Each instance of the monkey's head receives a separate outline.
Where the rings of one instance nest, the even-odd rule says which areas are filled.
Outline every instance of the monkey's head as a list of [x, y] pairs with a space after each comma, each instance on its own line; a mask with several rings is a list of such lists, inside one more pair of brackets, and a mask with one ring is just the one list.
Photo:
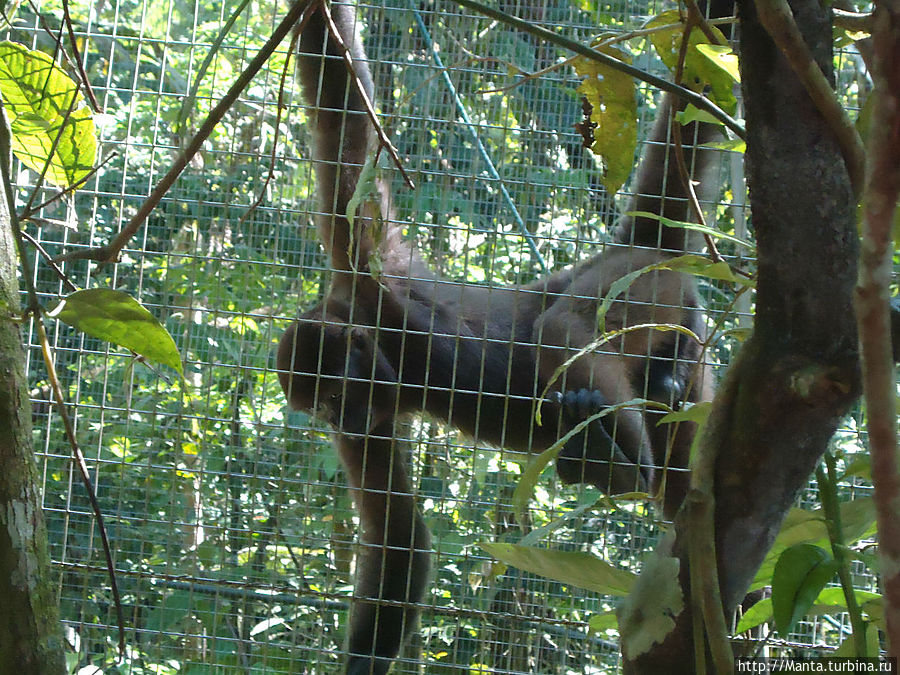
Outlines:
[[340, 431], [352, 434], [364, 434], [393, 414], [396, 397], [397, 374], [374, 340], [371, 329], [350, 325], [343, 319], [320, 306], [304, 315], [290, 326], [281, 338], [277, 359], [279, 379], [291, 409], [313, 411]]

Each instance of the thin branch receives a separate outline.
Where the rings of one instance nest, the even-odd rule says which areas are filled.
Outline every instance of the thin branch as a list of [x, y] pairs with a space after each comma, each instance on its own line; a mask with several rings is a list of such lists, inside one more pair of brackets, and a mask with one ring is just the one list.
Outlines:
[[[688, 11], [688, 21], [691, 22], [702, 31], [709, 42], [715, 45], [724, 45], [720, 35], [717, 35], [711, 28], [711, 24], [698, 6], [695, 0], [684, 0], [686, 6]], [[732, 18], [727, 21], [733, 21]]]
[[16, 242], [20, 263], [22, 267], [22, 279], [25, 286], [28, 299], [27, 313], [35, 313], [39, 311], [40, 304], [34, 283], [33, 269], [23, 240], [21, 224], [15, 208], [15, 197], [12, 185], [10, 161], [12, 156], [11, 145], [11, 132], [2, 98], [0, 96], [0, 182], [5, 193], [12, 231]]
[[455, 0], [458, 4], [574, 52], [591, 60], [602, 64], [670, 93], [702, 110], [708, 112], [730, 129], [741, 139], [746, 139], [746, 132], [743, 126], [709, 99], [691, 90], [649, 73], [578, 42], [474, 0]]
[[350, 49], [344, 41], [333, 19], [327, 0], [319, 0], [319, 5], [326, 19], [332, 37], [341, 48], [343, 58], [356, 88], [362, 100], [380, 143], [385, 148], [403, 177], [404, 181], [410, 189], [415, 189], [415, 185], [405, 170], [398, 152], [389, 139], [379, 121], [373, 105], [357, 73]]
[[[516, 69], [521, 78], [509, 85], [494, 89], [477, 90], [476, 93], [482, 94], [501, 93], [513, 90], [528, 81], [556, 71], [573, 63], [580, 56], [572, 56], [537, 71], [526, 71], [520, 68], [514, 63], [493, 57], [477, 59], [481, 62], [493, 61], [506, 65], [508, 69]], [[591, 43], [596, 48], [615, 45], [635, 38], [648, 36], [658, 32], [670, 31], [682, 27], [683, 23], [674, 23], [651, 28], [639, 29], [620, 34]], [[732, 19], [727, 19], [726, 22], [732, 22]]]
[[91, 505], [92, 512], [96, 521], [106, 561], [106, 565], [114, 604], [116, 610], [119, 633], [119, 653], [125, 655], [125, 626], [124, 615], [110, 546], [103, 516], [83, 453], [77, 442], [73, 425], [67, 411], [60, 382], [56, 372], [42, 316], [36, 315], [34, 319], [38, 334], [45, 366], [56, 404], [64, 425], [66, 436], [69, 441], [75, 463]]
[[[62, 23], [59, 28], [59, 33], [54, 32], [44, 18], [39, 9], [33, 0], [27, 0], [32, 11], [38, 19], [41, 29], [49, 35], [51, 39], [57, 41], [57, 47], [59, 47], [59, 40], [61, 40], [61, 32], [65, 26]], [[57, 55], [61, 56], [66, 62], [72, 70], [81, 71], [80, 63], [76, 64], [68, 53], [64, 50], [60, 50], [54, 56], [54, 62]], [[85, 75], [84, 82], [85, 86], [93, 103], [97, 103], [93, 98], [93, 93]], [[77, 55], [78, 53], [77, 49], [74, 45], [74, 38], [73, 40], [73, 49]], [[99, 105], [94, 109], [99, 111]]]
[[77, 251], [58, 257], [54, 261], [88, 259], [103, 263], [114, 262], [126, 244], [136, 233], [145, 220], [173, 185], [190, 161], [200, 149], [215, 127], [233, 105], [243, 90], [262, 68], [280, 43], [305, 12], [308, 6], [308, 0], [294, 0], [285, 16], [276, 28], [271, 36], [210, 113], [188, 145], [178, 156], [169, 170], [159, 182], [137, 212], [110, 244]]
[[284, 108], [284, 93], [292, 56], [296, 47], [298, 37], [309, 15], [301, 21], [301, 25], [294, 33], [292, 37], [282, 73], [280, 77], [273, 136], [269, 170], [257, 197], [240, 218], [239, 225], [244, 223], [249, 216], [256, 210], [263, 201], [268, 187], [274, 177], [276, 157], [278, 146], [282, 116]]
[[35, 206], [27, 206], [23, 210], [21, 216], [21, 220], [28, 220], [32, 218], [34, 214], [54, 202], [59, 200], [69, 193], [83, 185], [112, 159], [119, 155], [118, 151], [113, 151], [108, 155], [99, 163], [93, 167], [80, 179], [71, 185], [61, 190], [43, 202]]
[[834, 25], [839, 28], [854, 32], [872, 33], [874, 28], [874, 15], [871, 13], [861, 13], [832, 8]]
[[879, 551], [888, 639], [892, 656], [900, 656], [900, 515], [896, 506], [900, 501], [900, 470], [897, 447], [896, 378], [892, 357], [889, 305], [893, 251], [891, 235], [900, 196], [900, 12], [892, 2], [876, 2], [875, 23], [873, 30], [873, 54], [874, 104], [870, 127], [859, 273], [855, 297], [855, 305], [861, 348], [862, 375], [867, 412], [867, 422], [879, 535]]
[[25, 230], [21, 230], [19, 234], [34, 247], [42, 258], [46, 261], [57, 276], [70, 291], [77, 291], [78, 287], [70, 279], [62, 269], [54, 262], [49, 254], [38, 241]]
[[834, 134], [843, 156], [853, 189], [857, 197], [861, 196], [864, 183], [865, 155], [859, 134], [840, 104], [830, 83], [816, 62], [795, 21], [791, 9], [785, 0], [758, 0], [756, 6], [760, 21], [776, 45], [782, 52], [805, 88], [808, 94]]
[[855, 647], [855, 656], [867, 657], [866, 625], [855, 592], [851, 571], [851, 557], [847, 555], [837, 488], [837, 482], [834, 456], [827, 450], [823, 458], [825, 469], [821, 464], [815, 469], [820, 498], [825, 516], [825, 522], [833, 557], [838, 566], [838, 576], [844, 596], [852, 630], [852, 636]]
[[[702, 226], [706, 225], [704, 215], [693, 185], [686, 161], [680, 132], [682, 125], [678, 123], [676, 118], [673, 114], [670, 120], [670, 136], [674, 142], [674, 151], [676, 166], [696, 222]], [[694, 3], [695, 12], [690, 12], [684, 25], [675, 74], [675, 82], [680, 84], [682, 77], [692, 29], [699, 26], [698, 21], [705, 21]], [[712, 236], [704, 231], [703, 236], [711, 258], [715, 262], [724, 262]]]
[[[699, 673], [706, 673], [706, 650], [709, 646], [715, 672], [724, 673], [733, 671], [733, 658], [722, 606], [715, 538], [715, 455], [710, 444], [702, 454], [698, 453], [690, 481], [691, 489], [686, 500], [686, 512], [692, 524], [688, 534], [688, 557], [695, 657]], [[699, 224], [705, 225], [702, 211], [690, 178], [681, 141], [681, 129], [673, 114], [670, 124], [670, 134], [674, 141], [674, 153], [680, 179], [684, 184], [692, 210]], [[681, 81], [692, 31], [703, 19], [695, 5], [695, 12], [689, 13], [684, 26], [674, 77], [676, 84]], [[704, 233], [712, 258], [722, 261], [711, 236]]]
[[218, 54], [225, 39], [248, 4], [250, 0], [242, 0], [225, 23], [212, 43], [197, 71], [196, 75], [186, 95], [182, 101], [175, 127], [175, 133], [180, 137], [188, 122], [201, 84], [214, 60]]
[[64, 21], [68, 34], [73, 54], [73, 59], [88, 98], [95, 112], [101, 112], [101, 108], [96, 98], [83, 64], [81, 56], [79, 52], [69, 9], [69, 0], [62, 0], [63, 15]]
[[[45, 180], [47, 171], [48, 171], [67, 125], [76, 105], [78, 101], [78, 97], [73, 93], [67, 109], [64, 114], [62, 121], [52, 143], [37, 180], [24, 209], [30, 209], [37, 195]], [[61, 50], [62, 33], [60, 31], [56, 45], [56, 49]], [[46, 88], [50, 78], [48, 74], [48, 78], [44, 81], [42, 95], [47, 96]]]

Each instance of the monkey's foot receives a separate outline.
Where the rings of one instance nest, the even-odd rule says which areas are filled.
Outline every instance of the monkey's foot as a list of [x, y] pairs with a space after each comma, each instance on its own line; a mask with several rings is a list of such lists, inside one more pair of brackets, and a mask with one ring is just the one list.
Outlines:
[[389, 671], [392, 659], [365, 656], [352, 655], [349, 660], [347, 666], [346, 675], [386, 675]]

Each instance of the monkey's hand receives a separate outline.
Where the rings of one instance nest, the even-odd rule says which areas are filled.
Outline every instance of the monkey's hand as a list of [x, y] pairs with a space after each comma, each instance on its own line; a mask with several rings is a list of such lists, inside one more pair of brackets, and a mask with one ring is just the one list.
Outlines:
[[[636, 464], [627, 458], [613, 438], [615, 430], [615, 417], [611, 413], [590, 421], [584, 429], [567, 441], [557, 457], [557, 473], [565, 484], [591, 484], [609, 495], [648, 490], [648, 478]], [[564, 422], [570, 428], [606, 409], [610, 406], [600, 391], [583, 389], [577, 391], [553, 392], [550, 399], [563, 407]]]

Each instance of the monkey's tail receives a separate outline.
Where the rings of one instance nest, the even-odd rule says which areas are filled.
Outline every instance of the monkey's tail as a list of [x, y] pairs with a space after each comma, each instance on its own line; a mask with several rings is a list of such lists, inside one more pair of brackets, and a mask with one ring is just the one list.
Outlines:
[[[696, 195], [701, 204], [716, 200], [718, 183], [714, 174], [718, 166], [719, 151], [700, 146], [723, 138], [721, 128], [716, 124], [694, 123], [680, 127], [669, 123], [674, 111], [672, 95], [666, 94], [660, 103], [653, 129], [635, 180], [634, 191], [627, 212], [645, 212], [676, 221], [695, 222], [695, 216], [690, 205], [687, 180], [691, 181]], [[614, 233], [616, 243], [681, 252], [699, 251], [703, 239], [695, 232], [683, 228], [666, 226], [661, 219], [639, 216], [625, 215]], [[684, 171], [680, 170], [672, 135], [680, 134], [684, 163]]]
[[[627, 212], [648, 212], [671, 220], [694, 222], [695, 218], [690, 203], [685, 173], [679, 168], [673, 135], [678, 132], [683, 150], [684, 168], [694, 185], [696, 195], [701, 204], [716, 200], [719, 182], [714, 175], [719, 165], [720, 152], [702, 145], [724, 139], [720, 125], [699, 122], [681, 126], [671, 124], [671, 117], [684, 107], [672, 94], [666, 94], [661, 100], [654, 125], [634, 184], [634, 194]], [[655, 218], [624, 216], [613, 237], [617, 243], [682, 252], [698, 251], [702, 246], [703, 239], [699, 234], [683, 228], [665, 226], [661, 220]], [[699, 3], [701, 11], [705, 12], [708, 3], [708, 17], [712, 19], [733, 16], [735, 9], [735, 0], [711, 0], [707, 3]], [[732, 35], [731, 25], [723, 24], [720, 29], [728, 38]]]
[[[319, 213], [317, 219], [319, 235], [335, 269], [349, 271], [364, 266], [373, 245], [368, 225], [372, 216], [371, 205], [360, 207], [362, 212], [354, 220], [353, 233], [346, 217], [348, 204], [356, 189], [364, 163], [373, 150], [374, 127], [366, 108], [363, 96], [373, 101], [374, 86], [358, 31], [356, 14], [350, 6], [335, 3], [330, 5], [330, 12], [340, 40], [332, 33], [322, 7], [310, 7], [311, 13], [298, 38], [297, 72], [312, 133], [312, 150], [316, 176]], [[349, 52], [353, 66], [351, 71], [344, 58], [345, 47]], [[383, 189], [378, 198], [383, 201]]]

